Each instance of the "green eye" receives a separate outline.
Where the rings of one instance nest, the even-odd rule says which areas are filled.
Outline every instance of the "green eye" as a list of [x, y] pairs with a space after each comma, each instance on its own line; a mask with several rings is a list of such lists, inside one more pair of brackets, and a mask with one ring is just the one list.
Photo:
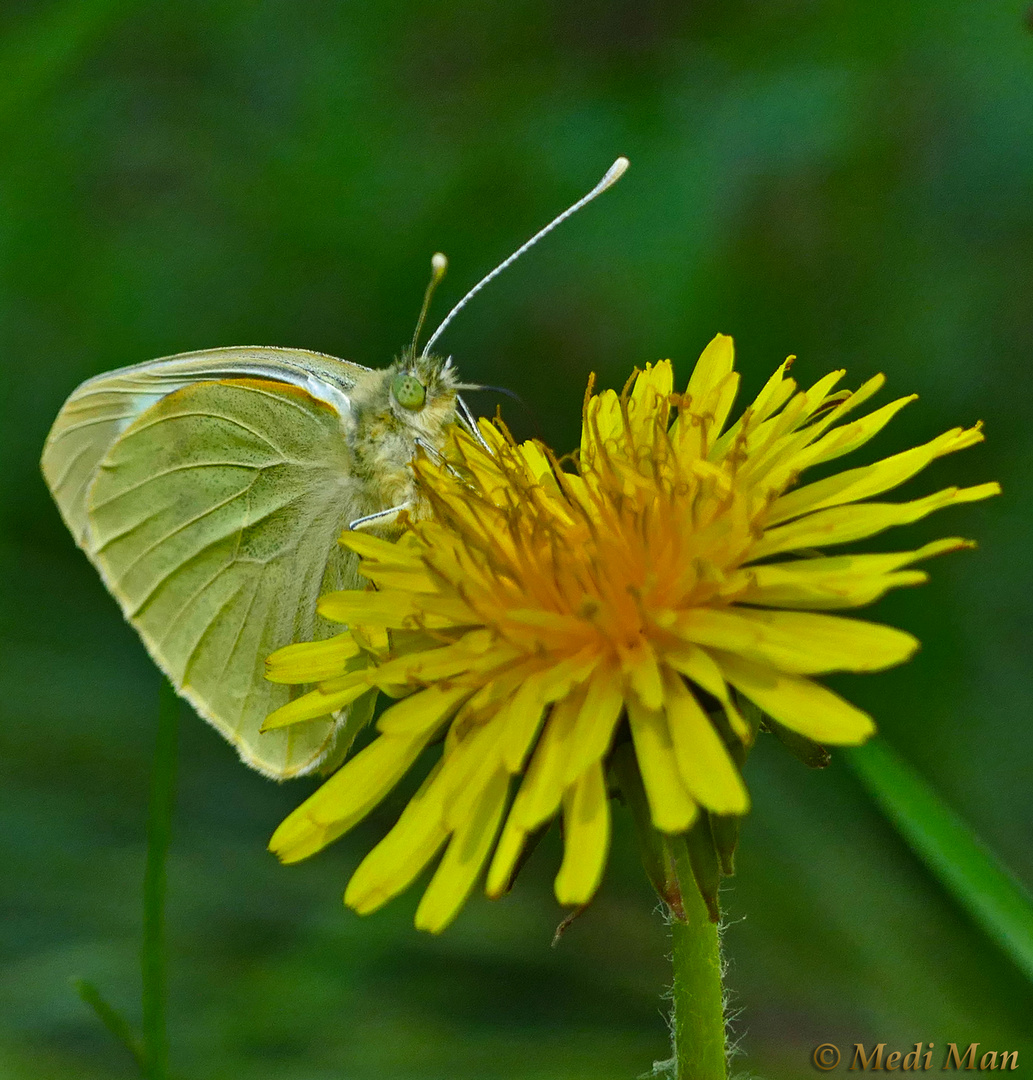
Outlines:
[[426, 390], [416, 377], [408, 373], [399, 373], [394, 379], [392, 385], [392, 393], [398, 403], [403, 407], [412, 411], [417, 411], [423, 407], [426, 399]]

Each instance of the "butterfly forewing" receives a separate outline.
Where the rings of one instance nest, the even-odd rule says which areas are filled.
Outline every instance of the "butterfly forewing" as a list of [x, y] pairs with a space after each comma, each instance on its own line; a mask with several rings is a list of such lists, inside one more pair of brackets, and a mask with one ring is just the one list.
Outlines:
[[[347, 438], [346, 363], [320, 358], [341, 368], [312, 375], [308, 353], [305, 372], [280, 361], [280, 349], [271, 366], [242, 350], [218, 350], [199, 361], [188, 357], [119, 372], [80, 387], [61, 413], [44, 455], [44, 469], [64, 516], [157, 663], [194, 707], [236, 746], [247, 763], [276, 778], [298, 775], [316, 767], [331, 751], [337, 724], [314, 722], [263, 734], [258, 731], [267, 714], [287, 701], [291, 691], [264, 679], [264, 657], [284, 644], [321, 637], [332, 631], [314, 612], [320, 593], [356, 583], [354, 561], [335, 543], [357, 503]], [[206, 375], [245, 374], [250, 377], [197, 381]], [[290, 383], [259, 375], [289, 376]]]
[[88, 551], [90, 547], [86, 506], [88, 493], [102, 459], [119, 436], [140, 415], [171, 392], [201, 380], [247, 377], [286, 382], [309, 390], [344, 412], [348, 409], [347, 392], [357, 376], [368, 369], [326, 355], [300, 350], [258, 347], [236, 347], [181, 354], [113, 371], [83, 383], [65, 403], [48, 436], [41, 463], [44, 475], [65, 520], [77, 542]]

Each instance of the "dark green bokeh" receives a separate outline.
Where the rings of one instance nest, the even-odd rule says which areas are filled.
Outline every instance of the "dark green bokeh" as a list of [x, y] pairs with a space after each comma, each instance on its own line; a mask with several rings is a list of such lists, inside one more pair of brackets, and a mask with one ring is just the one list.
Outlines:
[[[886, 599], [874, 615], [919, 634], [925, 649], [905, 669], [837, 683], [1027, 881], [1033, 881], [1032, 682], [1030, 343], [1033, 326], [1033, 43], [1022, 3], [921, 0], [899, 5], [822, 0], [387, 2], [8, 0], [0, 14], [0, 431], [0, 800], [0, 1076], [15, 1078], [127, 1078], [133, 1066], [73, 992], [69, 979], [87, 976], [137, 1019], [140, 884], [158, 676], [62, 526], [37, 473], [41, 442], [65, 395], [87, 375], [172, 352], [239, 343], [302, 345], [378, 366], [408, 341], [434, 249], [452, 259], [438, 311], [626, 153], [629, 177], [481, 297], [444, 340], [466, 378], [512, 387], [528, 405], [503, 404], [515, 430], [570, 448], [588, 371], [618, 386], [634, 364], [671, 355], [682, 379], [714, 331], [735, 334], [748, 397], [789, 351], [804, 382], [846, 365], [851, 385], [885, 370], [892, 394], [922, 394], [875, 447], [889, 453], [959, 423], [986, 420], [988, 444], [937, 464], [905, 492], [1000, 478], [1004, 498], [954, 510], [885, 541], [888, 548], [955, 533], [979, 538], [982, 550], [934, 563], [930, 585]], [[391, 821], [395, 803], [311, 863], [281, 869], [263, 848], [271, 829], [312, 784], [274, 785], [247, 771], [204, 724], [184, 721], [170, 884], [171, 1039], [174, 1069], [183, 1078], [630, 1078], [668, 1052], [659, 996], [667, 979], [665, 933], [622, 818], [605, 884], [594, 907], [551, 949], [558, 842], [550, 836], [504, 903], [475, 899], [441, 939], [411, 929], [415, 893], [364, 920], [339, 905], [348, 872]], [[1033, 990], [921, 868], [841, 763], [812, 774], [764, 740], [747, 767], [755, 804], [726, 901], [730, 974], [747, 1068], [772, 1080], [810, 1075], [815, 1044], [979, 1042], [1033, 1065]]]

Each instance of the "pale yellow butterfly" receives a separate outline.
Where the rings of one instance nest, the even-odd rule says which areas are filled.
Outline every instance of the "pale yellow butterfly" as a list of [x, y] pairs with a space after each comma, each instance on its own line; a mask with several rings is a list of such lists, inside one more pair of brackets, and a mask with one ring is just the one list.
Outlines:
[[445, 271], [445, 257], [437, 254], [412, 346], [387, 369], [371, 369], [323, 354], [285, 348], [239, 347], [180, 354], [103, 374], [80, 385], [63, 405], [43, 448], [42, 471], [67, 526], [176, 690], [235, 747], [246, 763], [277, 780], [301, 775], [334, 762], [373, 708], [369, 694], [332, 719], [261, 733], [264, 718], [297, 691], [264, 679], [264, 657], [289, 643], [321, 639], [341, 630], [316, 615], [316, 600], [323, 592], [357, 585], [356, 559], [335, 542], [345, 528], [387, 527], [413, 500], [412, 457], [421, 444], [432, 455], [442, 445], [448, 427], [457, 422], [475, 430], [450, 361], [430, 352], [443, 331], [472, 297], [549, 231], [615, 182], [628, 166], [621, 157], [590, 192], [534, 236], [470, 290], [445, 318], [417, 356], [417, 340], [432, 292]]

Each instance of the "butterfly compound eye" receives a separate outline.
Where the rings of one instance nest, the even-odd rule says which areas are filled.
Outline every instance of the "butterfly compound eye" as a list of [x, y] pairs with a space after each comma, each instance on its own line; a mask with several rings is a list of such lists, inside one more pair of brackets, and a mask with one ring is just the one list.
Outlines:
[[414, 375], [406, 373], [399, 373], [395, 378], [392, 384], [392, 393], [399, 405], [410, 411], [419, 411], [425, 403], [426, 397], [426, 389]]

